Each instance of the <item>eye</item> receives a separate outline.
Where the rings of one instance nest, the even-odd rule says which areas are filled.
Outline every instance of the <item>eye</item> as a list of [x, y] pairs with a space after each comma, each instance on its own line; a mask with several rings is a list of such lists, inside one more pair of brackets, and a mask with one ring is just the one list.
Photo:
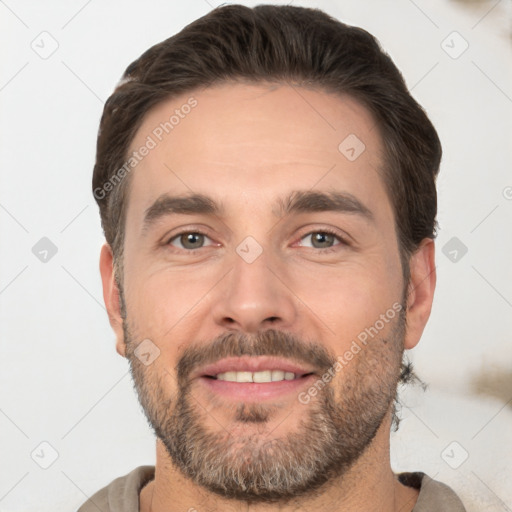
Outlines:
[[[195, 231], [189, 231], [180, 233], [172, 237], [167, 243], [171, 246], [190, 251], [204, 247], [205, 240], [211, 240], [207, 235], [201, 232]], [[177, 243], [178, 245], [174, 245]]]
[[[350, 245], [338, 234], [332, 230], [322, 229], [324, 230], [312, 231], [301, 238], [301, 246], [317, 249], [321, 252], [327, 252], [335, 250], [337, 245]], [[175, 235], [166, 243], [173, 247], [190, 252], [208, 246], [216, 245], [205, 233], [198, 231], [186, 231]], [[311, 240], [310, 245], [304, 244], [303, 240], [309, 239]], [[205, 245], [207, 239], [210, 243]], [[335, 244], [337, 240], [339, 243]]]
[[[348, 245], [346, 241], [336, 233], [332, 231], [323, 229], [325, 230], [314, 231], [309, 233], [300, 239], [305, 240], [310, 238], [311, 242], [311, 245], [305, 245], [301, 242], [301, 246], [311, 247], [317, 249], [328, 251], [331, 250], [335, 250], [336, 245]], [[336, 239], [341, 244], [335, 244]]]

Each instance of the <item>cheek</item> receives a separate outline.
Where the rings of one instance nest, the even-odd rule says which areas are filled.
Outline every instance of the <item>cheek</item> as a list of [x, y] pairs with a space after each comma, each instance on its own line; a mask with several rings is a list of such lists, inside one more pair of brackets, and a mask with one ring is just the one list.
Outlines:
[[211, 274], [207, 275], [197, 268], [193, 269], [181, 268], [177, 270], [166, 268], [154, 269], [151, 273], [145, 272], [138, 272], [126, 273], [132, 277], [126, 284], [126, 291], [125, 295], [128, 316], [140, 334], [144, 333], [149, 338], [161, 339], [167, 335], [175, 328], [175, 332], [180, 331], [180, 322], [186, 318], [189, 324], [201, 309], [201, 300], [205, 298], [215, 281]]
[[350, 345], [351, 341], [367, 328], [374, 325], [386, 312], [399, 304], [401, 299], [400, 288], [400, 269], [386, 265], [367, 261], [359, 263], [355, 263], [338, 268], [329, 267], [319, 268], [314, 272], [304, 272], [296, 285], [297, 294], [310, 311], [318, 318], [327, 330], [328, 336], [332, 336], [336, 346], [332, 348], [338, 353], [346, 349], [346, 345]]

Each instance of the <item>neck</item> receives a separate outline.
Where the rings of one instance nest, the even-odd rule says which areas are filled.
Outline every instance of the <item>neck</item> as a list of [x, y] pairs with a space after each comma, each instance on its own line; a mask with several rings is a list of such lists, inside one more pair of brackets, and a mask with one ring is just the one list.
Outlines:
[[248, 505], [244, 502], [227, 499], [212, 493], [197, 485], [183, 475], [173, 464], [162, 442], [157, 439], [155, 478], [142, 489], [140, 496], [140, 512], [165, 512], [169, 510], [185, 510], [205, 512], [221, 511], [226, 512], [291, 512], [301, 508], [305, 510], [325, 510], [351, 512], [411, 512], [417, 499], [418, 491], [400, 484], [392, 471], [389, 460], [389, 447], [390, 417], [388, 416], [379, 429], [373, 441], [359, 459], [341, 478], [331, 481], [311, 496], [303, 496], [285, 504], [273, 503], [261, 503]]

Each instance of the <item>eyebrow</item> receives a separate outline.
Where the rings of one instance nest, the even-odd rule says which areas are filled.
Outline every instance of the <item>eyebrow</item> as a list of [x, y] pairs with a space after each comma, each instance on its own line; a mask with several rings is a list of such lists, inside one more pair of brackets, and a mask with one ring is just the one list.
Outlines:
[[[277, 217], [282, 217], [289, 214], [320, 212], [337, 212], [358, 215], [370, 222], [374, 222], [374, 216], [371, 210], [350, 193], [333, 191], [328, 192], [294, 190], [285, 198], [279, 198], [272, 209], [273, 214]], [[167, 194], [163, 194], [145, 211], [143, 223], [143, 231], [147, 231], [161, 218], [175, 214], [196, 215], [206, 215], [222, 217], [225, 213], [224, 204], [216, 202], [213, 198], [199, 193], [195, 193], [187, 195], [174, 196]]]

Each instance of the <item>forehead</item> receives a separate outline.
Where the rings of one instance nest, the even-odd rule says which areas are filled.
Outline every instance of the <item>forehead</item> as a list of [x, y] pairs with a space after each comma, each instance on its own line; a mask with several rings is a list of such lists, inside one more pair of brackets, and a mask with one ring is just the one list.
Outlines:
[[289, 85], [256, 85], [226, 83], [205, 89], [194, 91], [161, 103], [147, 114], [131, 145], [130, 153], [146, 146], [151, 148], [139, 162], [131, 177], [129, 210], [143, 211], [163, 193], [205, 193], [222, 200], [231, 198], [240, 201], [243, 197], [268, 198], [281, 196], [280, 192], [297, 188], [344, 189], [364, 201], [387, 200], [382, 175], [383, 146], [375, 121], [369, 111], [353, 98]]

